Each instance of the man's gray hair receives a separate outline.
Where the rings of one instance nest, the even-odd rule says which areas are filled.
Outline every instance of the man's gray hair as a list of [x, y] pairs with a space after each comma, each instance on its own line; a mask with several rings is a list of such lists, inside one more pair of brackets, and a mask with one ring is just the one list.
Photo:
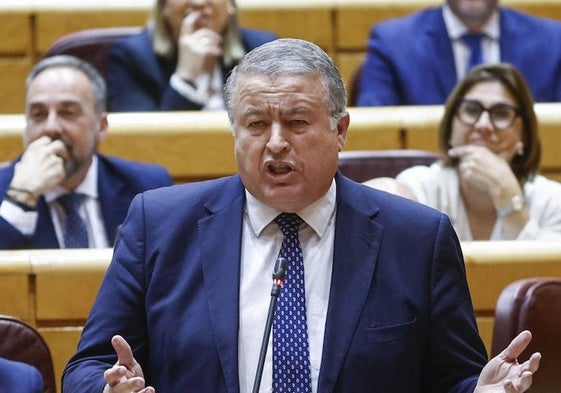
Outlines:
[[86, 75], [91, 82], [95, 108], [97, 113], [101, 113], [106, 111], [106, 99], [107, 91], [106, 84], [104, 79], [94, 66], [87, 62], [76, 57], [68, 55], [58, 55], [41, 59], [32, 69], [26, 80], [26, 93], [32, 81], [42, 72], [48, 69], [53, 68], [65, 67], [77, 69]]
[[308, 41], [297, 39], [278, 39], [259, 46], [246, 54], [234, 69], [226, 81], [224, 89], [224, 99], [230, 122], [233, 126], [233, 109], [238, 78], [249, 75], [260, 75], [272, 77], [299, 75], [308, 75], [317, 77], [324, 87], [325, 91], [325, 102], [330, 113], [332, 129], [336, 127], [338, 121], [346, 112], [347, 97], [344, 82], [333, 60], [318, 46]]

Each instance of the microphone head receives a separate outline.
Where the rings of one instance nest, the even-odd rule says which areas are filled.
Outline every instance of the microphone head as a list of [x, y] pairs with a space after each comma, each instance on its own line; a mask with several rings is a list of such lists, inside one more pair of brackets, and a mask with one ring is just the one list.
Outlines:
[[283, 281], [288, 263], [286, 259], [282, 257], [277, 258], [277, 259], [275, 263], [274, 270], [272, 276], [273, 276], [273, 280], [278, 280]]

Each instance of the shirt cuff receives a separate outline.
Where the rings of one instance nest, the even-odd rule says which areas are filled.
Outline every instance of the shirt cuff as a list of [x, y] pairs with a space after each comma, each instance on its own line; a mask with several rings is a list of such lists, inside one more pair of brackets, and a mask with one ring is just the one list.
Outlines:
[[201, 89], [197, 89], [195, 85], [189, 83], [184, 80], [175, 73], [170, 77], [170, 84], [173, 89], [177, 91], [180, 95], [189, 100], [200, 105], [204, 106], [208, 100], [208, 94], [202, 93]]
[[30, 236], [35, 233], [38, 217], [38, 211], [25, 211], [20, 207], [4, 199], [0, 205], [0, 216], [22, 233], [24, 236]]

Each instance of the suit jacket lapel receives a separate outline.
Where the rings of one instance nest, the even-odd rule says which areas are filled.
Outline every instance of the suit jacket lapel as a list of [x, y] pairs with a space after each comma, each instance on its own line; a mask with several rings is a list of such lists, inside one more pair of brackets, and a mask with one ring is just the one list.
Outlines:
[[207, 296], [211, 323], [216, 341], [216, 349], [222, 365], [228, 392], [239, 393], [238, 361], [239, 292], [241, 240], [244, 200], [243, 187], [238, 177], [234, 176], [221, 191], [216, 201], [210, 201], [207, 206], [210, 213], [208, 217], [199, 220], [199, 241], [201, 245], [201, 257], [203, 269], [204, 285]]
[[438, 91], [432, 94], [437, 94], [445, 99], [454, 87], [457, 81], [457, 75], [452, 47], [447, 31], [442, 14], [442, 9], [437, 9], [433, 14], [434, 17], [432, 22], [426, 24], [426, 29], [419, 35], [422, 37], [421, 44], [425, 46], [426, 61], [433, 66], [429, 68], [436, 71], [435, 79], [438, 83]]
[[355, 189], [359, 186], [353, 184], [346, 178], [338, 175], [337, 190], [337, 208], [333, 270], [329, 303], [324, 341], [324, 345], [318, 391], [323, 392], [332, 392], [336, 381], [355, 332], [373, 276], [382, 236], [383, 229], [371, 218], [376, 214], [377, 208], [370, 208], [365, 211], [365, 206], [372, 206], [372, 202], [360, 201], [363, 194]]
[[123, 211], [127, 211], [130, 203], [128, 193], [123, 192], [125, 186], [123, 182], [112, 174], [108, 169], [103, 158], [98, 155], [98, 177], [97, 181], [99, 198], [108, 242], [111, 247], [113, 245], [117, 236], [118, 229], [124, 218]]
[[520, 60], [520, 56], [528, 56], [528, 54], [520, 51], [520, 49], [516, 43], [528, 34], [528, 32], [520, 26], [511, 26], [512, 23], [509, 23], [510, 17], [509, 13], [505, 12], [505, 10], [500, 10], [500, 35], [499, 39], [500, 55], [500, 61], [513, 64], [523, 64], [524, 62]]

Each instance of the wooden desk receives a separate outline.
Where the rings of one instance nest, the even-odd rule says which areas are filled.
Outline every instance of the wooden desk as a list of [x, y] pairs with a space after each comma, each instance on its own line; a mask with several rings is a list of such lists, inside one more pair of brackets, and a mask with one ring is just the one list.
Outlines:
[[[236, 173], [233, 138], [225, 111], [192, 111], [188, 112], [114, 113], [109, 115], [109, 125], [108, 138], [100, 147], [101, 153], [144, 162], [154, 162], [167, 167], [176, 183], [219, 177]], [[351, 130], [346, 148], [350, 150], [389, 149], [402, 149], [402, 133], [399, 120], [392, 118], [392, 109], [383, 108], [373, 111], [358, 109], [352, 113]], [[0, 161], [11, 161], [22, 151], [22, 141], [21, 134], [25, 124], [23, 115], [0, 115]]]
[[462, 246], [466, 267], [466, 272], [476, 315], [479, 331], [489, 352], [491, 348], [495, 306], [501, 291], [510, 283], [522, 278], [544, 276], [561, 277], [561, 245], [557, 243], [524, 241], [483, 242], [464, 242]]
[[[139, 161], [158, 163], [167, 167], [176, 183], [219, 177], [235, 173], [234, 143], [225, 111], [192, 111], [186, 112], [115, 113], [109, 115], [109, 125], [108, 139], [99, 147], [102, 153]], [[351, 118], [347, 144], [344, 150], [370, 150], [413, 149], [438, 151], [437, 130], [443, 111], [443, 106], [400, 106], [394, 107], [349, 108]], [[561, 181], [561, 129], [561, 103], [536, 104], [543, 150], [541, 170], [543, 174], [555, 180]], [[22, 150], [21, 134], [25, 124], [23, 115], [0, 115], [0, 162], [13, 160]]]

